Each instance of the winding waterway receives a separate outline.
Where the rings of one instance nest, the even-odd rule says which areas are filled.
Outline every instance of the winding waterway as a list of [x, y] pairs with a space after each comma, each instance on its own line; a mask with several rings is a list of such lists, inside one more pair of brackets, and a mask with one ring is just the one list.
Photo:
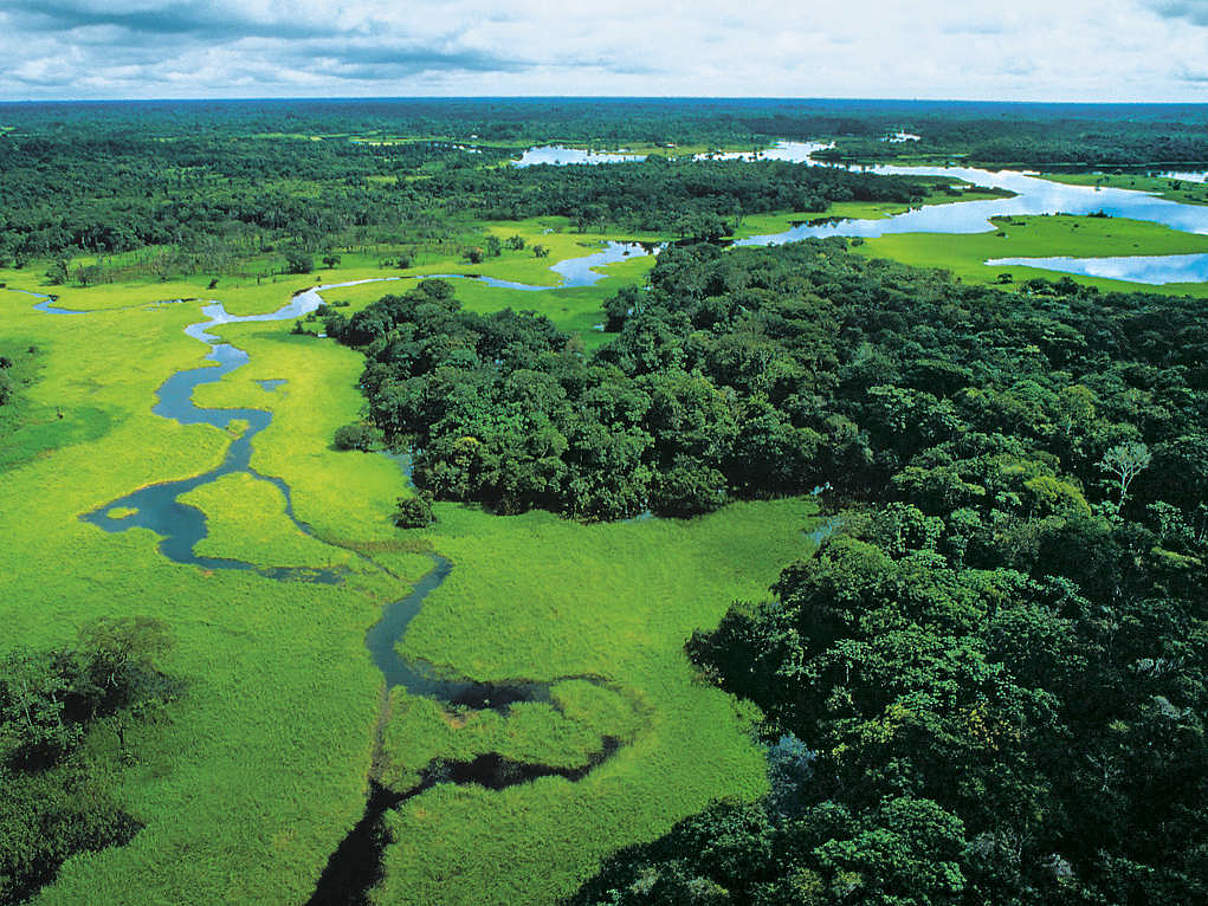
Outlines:
[[[862, 169], [870, 173], [911, 177], [934, 177], [1015, 193], [1010, 197], [922, 206], [879, 219], [842, 219], [820, 218], [777, 233], [752, 236], [735, 241], [735, 246], [767, 246], [830, 236], [869, 238], [908, 233], [975, 234], [997, 230], [991, 218], [1067, 214], [1082, 216], [1097, 214], [1158, 223], [1182, 232], [1208, 234], [1208, 206], [1184, 204], [1141, 191], [1104, 187], [1069, 185], [1048, 180], [1028, 172], [960, 167], [879, 165]], [[1093, 259], [1067, 257], [1002, 259], [986, 262], [1009, 264], [1158, 285], [1208, 281], [1208, 254], [1163, 256], [1123, 256]], [[777, 160], [823, 166], [812, 155], [832, 145], [814, 142], [780, 142], [762, 151], [696, 155], [697, 159]], [[549, 148], [530, 148], [516, 165], [582, 163], [563, 158], [568, 149], [560, 148], [555, 155]], [[595, 154], [592, 163], [622, 163], [627, 156]]]
[[[561, 676], [545, 681], [482, 682], [441, 673], [425, 662], [402, 657], [397, 647], [428, 596], [443, 584], [453, 569], [452, 561], [432, 553], [433, 568], [411, 587], [407, 595], [385, 606], [378, 621], [366, 633], [365, 646], [384, 680], [365, 813], [332, 854], [309, 904], [367, 904], [369, 890], [382, 879], [382, 854], [389, 841], [383, 820], [386, 812], [440, 783], [473, 784], [497, 790], [549, 776], [559, 776], [576, 783], [621, 749], [621, 739], [604, 735], [596, 752], [588, 754], [578, 766], [564, 767], [512, 760], [497, 753], [486, 753], [464, 762], [439, 758], [420, 768], [417, 782], [408, 789], [389, 789], [378, 782], [384, 761], [383, 732], [389, 717], [391, 689], [401, 686], [411, 695], [425, 696], [462, 709], [506, 711], [515, 702], [544, 702], [561, 714], [561, 704], [551, 691], [556, 684], [574, 679], [607, 688], [638, 709], [637, 701], [603, 677], [586, 675]], [[309, 526], [294, 517], [290, 488], [281, 478], [262, 474], [250, 466], [253, 438], [272, 423], [272, 413], [262, 409], [198, 407], [191, 397], [198, 386], [220, 380], [249, 361], [249, 354], [209, 332], [218, 326], [235, 323], [287, 321], [303, 317], [322, 305], [321, 292], [372, 281], [362, 280], [318, 286], [296, 294], [286, 305], [268, 315], [232, 316], [219, 301], [203, 305], [205, 320], [187, 326], [185, 334], [211, 347], [206, 359], [216, 364], [173, 373], [157, 390], [153, 413], [183, 425], [206, 424], [237, 433], [219, 466], [200, 475], [143, 487], [79, 517], [105, 531], [118, 533], [136, 527], [148, 528], [161, 537], [157, 550], [172, 562], [204, 568], [254, 571], [268, 579], [340, 583], [347, 570], [260, 566], [242, 560], [201, 556], [194, 549], [207, 533], [205, 513], [178, 500], [181, 495], [230, 474], [243, 473], [274, 485], [284, 497], [286, 514], [300, 530], [314, 536]], [[588, 285], [603, 277], [585, 266], [564, 275], [567, 285]], [[56, 308], [51, 297], [42, 297], [34, 308], [53, 315], [83, 315], [87, 312]], [[265, 390], [275, 391], [284, 380], [260, 381]], [[619, 243], [602, 253], [622, 255]], [[554, 288], [507, 284], [533, 290]]]

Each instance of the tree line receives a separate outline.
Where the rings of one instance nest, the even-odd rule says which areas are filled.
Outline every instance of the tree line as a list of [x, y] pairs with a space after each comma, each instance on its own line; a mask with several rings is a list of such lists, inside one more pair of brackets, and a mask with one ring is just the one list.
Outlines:
[[[1208, 785], [1205, 560], [1208, 555], [1207, 317], [1193, 299], [1097, 293], [1072, 282], [1031, 281], [1019, 294], [962, 286], [942, 275], [857, 259], [836, 245], [814, 244], [721, 257], [700, 254], [674, 282], [679, 309], [733, 312], [729, 300], [763, 313], [745, 334], [767, 354], [747, 357], [741, 382], [798, 368], [768, 402], [822, 437], [809, 480], [832, 482], [842, 526], [809, 556], [786, 567], [766, 600], [735, 603], [716, 630], [693, 635], [688, 655], [715, 683], [761, 706], [771, 793], [755, 803], [719, 802], [654, 842], [619, 853], [576, 895], [575, 904], [1053, 904], [1193, 903], [1208, 898]], [[773, 314], [802, 305], [812, 314], [796, 323]], [[802, 351], [778, 360], [772, 350], [787, 346]]]

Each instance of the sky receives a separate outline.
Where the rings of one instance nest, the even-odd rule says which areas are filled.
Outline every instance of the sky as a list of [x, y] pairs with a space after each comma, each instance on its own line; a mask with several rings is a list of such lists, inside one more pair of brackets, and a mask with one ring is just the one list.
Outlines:
[[1208, 0], [965, 0], [864, 0], [857, 2], [770, 0], [615, 0], [587, 3], [577, 0], [275, 0], [0, 0], [0, 100], [53, 99], [416, 96], [594, 96], [848, 97], [1044, 101], [1208, 101]]

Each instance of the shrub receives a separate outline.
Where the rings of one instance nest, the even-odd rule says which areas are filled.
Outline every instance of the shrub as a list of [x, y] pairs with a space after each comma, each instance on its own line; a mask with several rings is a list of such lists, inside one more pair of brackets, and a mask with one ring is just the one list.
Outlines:
[[377, 444], [377, 433], [372, 427], [359, 423], [353, 423], [342, 426], [335, 431], [333, 439], [333, 444], [337, 450], [354, 450], [369, 451]]
[[432, 498], [430, 494], [419, 492], [416, 496], [398, 498], [392, 520], [397, 527], [404, 528], [423, 528], [433, 524], [436, 520], [432, 506]]

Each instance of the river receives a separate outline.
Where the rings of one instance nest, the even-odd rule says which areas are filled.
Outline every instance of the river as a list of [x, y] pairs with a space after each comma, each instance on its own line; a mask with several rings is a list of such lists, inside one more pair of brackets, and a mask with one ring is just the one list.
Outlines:
[[[1161, 224], [1182, 232], [1208, 235], [1208, 206], [1183, 204], [1140, 191], [1102, 187], [1068, 185], [1047, 180], [1031, 172], [960, 167], [880, 165], [864, 168], [867, 172], [908, 177], [937, 177], [1015, 193], [1010, 197], [922, 206], [881, 219], [825, 219], [801, 224], [781, 232], [737, 239], [736, 246], [769, 246], [811, 238], [835, 236], [869, 238], [905, 233], [974, 234], [996, 230], [991, 218], [1064, 214], [1084, 216], [1097, 213]], [[1089, 259], [1063, 257], [997, 260], [986, 263], [1013, 264], [1157, 285], [1208, 281], [1208, 255], [1123, 256]], [[739, 151], [695, 156], [699, 159], [780, 160], [819, 166], [813, 154], [832, 145], [818, 142], [780, 142], [759, 152]], [[530, 148], [514, 165], [567, 164], [584, 161], [561, 159], [547, 148]], [[591, 163], [624, 163], [633, 156], [594, 153]]]
[[[411, 695], [424, 696], [461, 709], [506, 711], [515, 702], [543, 702], [561, 714], [561, 705], [552, 691], [556, 684], [574, 679], [607, 688], [636, 709], [636, 700], [605, 677], [590, 675], [557, 676], [543, 681], [510, 680], [483, 682], [435, 670], [429, 663], [401, 656], [399, 644], [427, 597], [443, 584], [455, 566], [447, 558], [431, 553], [433, 567], [400, 598], [388, 603], [365, 635], [365, 647], [382, 677], [382, 694], [364, 814], [331, 855], [309, 904], [368, 904], [370, 890], [382, 877], [382, 855], [387, 841], [383, 823], [386, 812], [440, 783], [471, 784], [498, 790], [548, 776], [558, 776], [579, 782], [623, 747], [621, 738], [603, 736], [598, 749], [577, 766], [566, 767], [514, 760], [496, 753], [485, 753], [465, 762], [437, 758], [418, 769], [418, 781], [408, 789], [390, 789], [377, 782], [384, 761], [383, 732], [390, 713], [390, 689], [401, 686]], [[145, 486], [79, 517], [111, 534], [142, 526], [159, 535], [158, 552], [172, 562], [214, 570], [251, 571], [271, 580], [340, 584], [348, 570], [257, 565], [240, 559], [200, 556], [194, 548], [207, 534], [205, 513], [178, 500], [181, 495], [230, 474], [242, 473], [275, 486], [283, 496], [286, 515], [300, 531], [315, 537], [311, 527], [295, 518], [290, 487], [281, 477], [264, 475], [250, 465], [253, 439], [272, 423], [272, 413], [263, 409], [198, 407], [191, 397], [198, 386], [219, 381], [251, 360], [248, 353], [210, 332], [225, 324], [292, 321], [318, 309], [324, 291], [376, 281], [363, 280], [317, 286], [299, 293], [273, 313], [245, 316], [230, 315], [219, 301], [202, 306], [203, 320], [185, 327], [185, 334], [210, 347], [206, 359], [217, 365], [183, 369], [169, 376], [156, 392], [153, 413], [184, 425], [208, 424], [225, 431], [238, 430], [219, 466], [193, 477]], [[571, 266], [565, 275], [568, 285], [588, 285], [603, 277], [586, 266]], [[33, 307], [50, 315], [86, 315], [90, 313], [57, 307], [52, 297], [29, 293], [41, 300]], [[614, 244], [584, 261], [624, 254], [624, 244]], [[493, 281], [495, 285], [537, 290], [553, 288]], [[267, 390], [277, 390], [282, 380], [260, 382]], [[362, 561], [381, 570], [373, 560], [358, 553]], [[403, 473], [410, 484], [410, 471], [404, 460]]]

